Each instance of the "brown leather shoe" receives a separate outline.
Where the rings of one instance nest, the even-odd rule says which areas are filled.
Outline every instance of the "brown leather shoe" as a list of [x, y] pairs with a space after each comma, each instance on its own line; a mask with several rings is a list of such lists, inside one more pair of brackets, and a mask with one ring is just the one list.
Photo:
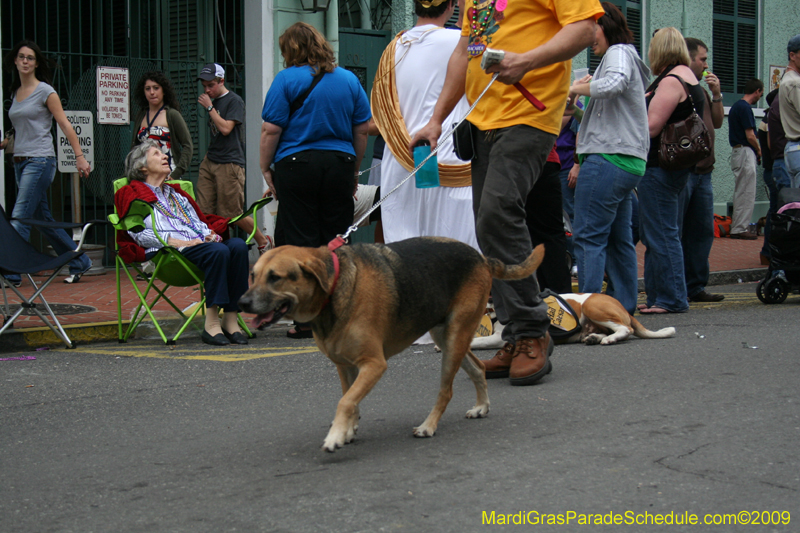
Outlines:
[[485, 375], [487, 379], [500, 378], [504, 378], [509, 376], [509, 370], [511, 366], [512, 360], [515, 350], [515, 345], [510, 343], [505, 343], [503, 347], [498, 351], [492, 359], [482, 361], [485, 367]]
[[553, 354], [554, 344], [548, 332], [541, 338], [523, 338], [517, 340], [509, 374], [511, 385], [533, 385], [553, 370], [549, 357]]

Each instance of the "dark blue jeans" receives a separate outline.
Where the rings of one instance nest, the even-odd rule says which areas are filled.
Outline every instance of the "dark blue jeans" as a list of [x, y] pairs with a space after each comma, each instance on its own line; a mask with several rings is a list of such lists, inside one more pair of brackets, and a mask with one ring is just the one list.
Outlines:
[[631, 193], [642, 178], [623, 170], [599, 155], [591, 154], [585, 159], [581, 168], [575, 191], [575, 216], [574, 235], [575, 257], [578, 268], [579, 292], [598, 293], [602, 292], [604, 273], [608, 274], [609, 282], [607, 293], [617, 299], [631, 315], [635, 312], [638, 294], [637, 275], [637, 258], [631, 228]]
[[[571, 168], [559, 170], [559, 178], [561, 183], [562, 201], [562, 206], [568, 217], [574, 232], [574, 199], [575, 189], [568, 186], [568, 176]], [[567, 240], [567, 252], [574, 258], [574, 237], [569, 237]]]
[[657, 167], [648, 168], [638, 187], [640, 212], [640, 237], [646, 247], [644, 280], [648, 307], [655, 306], [673, 312], [682, 312], [688, 309], [683, 253], [678, 225], [679, 211], [679, 197], [689, 178], [689, 170], [667, 171]]
[[[56, 157], [32, 157], [14, 164], [16, 182], [18, 187], [18, 192], [12, 215], [16, 219], [31, 219], [47, 221], [55, 221], [51, 213], [47, 199], [47, 191], [55, 176], [56, 168]], [[62, 254], [76, 249], [76, 244], [64, 229], [39, 227], [38, 231], [46, 238], [57, 254]], [[69, 274], [75, 274], [83, 272], [91, 267], [91, 261], [86, 255], [82, 255], [69, 263]], [[16, 220], [12, 220], [11, 224], [25, 240], [29, 240], [31, 227]], [[19, 281], [19, 276], [10, 275], [6, 277], [11, 282]]]
[[778, 211], [779, 207], [777, 204], [777, 197], [780, 190], [786, 187], [791, 187], [791, 181], [785, 165], [785, 158], [781, 158], [773, 160], [773, 167], [771, 171], [764, 170], [763, 178], [768, 189], [769, 199], [769, 207], [766, 224], [764, 230], [765, 239], [760, 253], [768, 257], [772, 255], [769, 246], [769, 239], [771, 232], [771, 223], [770, 216]]
[[684, 266], [687, 296], [690, 298], [705, 290], [709, 277], [710, 272], [708, 259], [713, 243], [714, 236], [713, 207], [713, 191], [710, 173], [700, 175], [690, 172], [687, 183], [679, 196], [679, 212], [678, 225], [684, 257]]

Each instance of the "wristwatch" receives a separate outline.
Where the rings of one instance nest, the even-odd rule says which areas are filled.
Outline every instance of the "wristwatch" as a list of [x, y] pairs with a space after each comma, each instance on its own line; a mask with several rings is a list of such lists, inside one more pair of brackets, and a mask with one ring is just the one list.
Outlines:
[[213, 105], [209, 105], [206, 109], [209, 113], [212, 111], [213, 107]]
[[715, 103], [720, 102], [723, 100], [723, 96], [724, 96], [721, 92], [720, 95], [718, 98], [712, 98], [712, 103]]

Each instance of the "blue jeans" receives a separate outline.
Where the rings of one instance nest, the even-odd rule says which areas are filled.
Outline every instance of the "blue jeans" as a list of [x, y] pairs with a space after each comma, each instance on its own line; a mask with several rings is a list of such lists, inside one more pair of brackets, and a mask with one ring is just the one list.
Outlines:
[[[575, 188], [568, 188], [568, 176], [571, 168], [560, 170], [558, 175], [561, 183], [562, 201], [562, 209], [566, 212], [574, 231], [574, 204]], [[574, 237], [567, 237], [567, 251], [574, 259]]]
[[[33, 157], [14, 164], [16, 182], [19, 189], [12, 215], [13, 219], [33, 219], [47, 221], [54, 221], [47, 200], [47, 191], [55, 176], [56, 168], [56, 157]], [[45, 237], [58, 255], [75, 250], [77, 245], [68, 234], [62, 229], [39, 227], [38, 231]], [[82, 255], [69, 263], [69, 271], [71, 275], [81, 273], [91, 268], [91, 261], [86, 255]], [[11, 224], [25, 240], [29, 240], [31, 227], [16, 220], [12, 220]], [[19, 281], [19, 276], [6, 276], [11, 281]]]
[[575, 191], [575, 211], [574, 242], [580, 292], [597, 293], [602, 292], [604, 273], [608, 273], [609, 283], [608, 294], [616, 298], [629, 313], [633, 314], [636, 308], [638, 290], [637, 281], [637, 258], [631, 228], [632, 203], [631, 192], [640, 181], [640, 177], [624, 171], [601, 156], [592, 154], [586, 158], [581, 168]]
[[690, 172], [687, 183], [679, 196], [679, 211], [678, 226], [683, 250], [686, 287], [687, 294], [690, 298], [705, 290], [709, 277], [709, 256], [713, 243], [714, 236], [713, 207], [713, 191], [710, 173], [698, 175]]
[[768, 189], [769, 199], [769, 209], [767, 214], [764, 232], [765, 239], [760, 253], [768, 257], [771, 255], [769, 245], [769, 239], [771, 232], [771, 221], [770, 216], [776, 212], [780, 206], [777, 205], [777, 196], [779, 191], [785, 187], [791, 187], [790, 179], [786, 169], [784, 158], [773, 160], [773, 169], [770, 171], [764, 170], [764, 180]]
[[669, 171], [656, 167], [648, 169], [638, 188], [640, 211], [640, 236], [646, 247], [644, 280], [648, 307], [656, 306], [672, 312], [682, 312], [688, 309], [683, 254], [678, 226], [679, 204], [679, 197], [689, 178], [689, 170]]
[[785, 167], [791, 183], [791, 187], [796, 188], [800, 187], [800, 141], [788, 141], [784, 150], [784, 155]]

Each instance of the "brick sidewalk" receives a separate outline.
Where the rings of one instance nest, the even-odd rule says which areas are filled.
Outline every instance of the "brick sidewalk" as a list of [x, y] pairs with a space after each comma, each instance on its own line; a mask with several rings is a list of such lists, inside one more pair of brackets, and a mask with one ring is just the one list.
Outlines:
[[[84, 324], [106, 322], [117, 322], [117, 310], [114, 267], [108, 269], [104, 275], [83, 277], [79, 284], [71, 285], [62, 283], [60, 278], [54, 281], [45, 292], [46, 299], [52, 304], [76, 304], [91, 307], [94, 311], [81, 314], [58, 316], [63, 325]], [[763, 236], [754, 241], [736, 240], [726, 238], [715, 239], [710, 256], [710, 264], [712, 272], [760, 269], [766, 268], [760, 264], [759, 255], [763, 242]], [[176, 305], [182, 310], [198, 300], [196, 290], [191, 288], [172, 288], [170, 293]], [[129, 318], [138, 300], [127, 279], [122, 279], [122, 300], [123, 318]], [[37, 316], [20, 316], [15, 323], [16, 329], [44, 326]], [[639, 270], [639, 277], [643, 277], [644, 247], [641, 243], [637, 247]], [[161, 302], [155, 306], [155, 310], [167, 314], [175, 312], [166, 304]], [[32, 294], [32, 288], [28, 282], [24, 281], [21, 289], [26, 296]], [[19, 303], [19, 299], [7, 288], [10, 303]], [[137, 283], [141, 291], [146, 287], [146, 282], [142, 281]], [[37, 281], [45, 279], [34, 277]]]

